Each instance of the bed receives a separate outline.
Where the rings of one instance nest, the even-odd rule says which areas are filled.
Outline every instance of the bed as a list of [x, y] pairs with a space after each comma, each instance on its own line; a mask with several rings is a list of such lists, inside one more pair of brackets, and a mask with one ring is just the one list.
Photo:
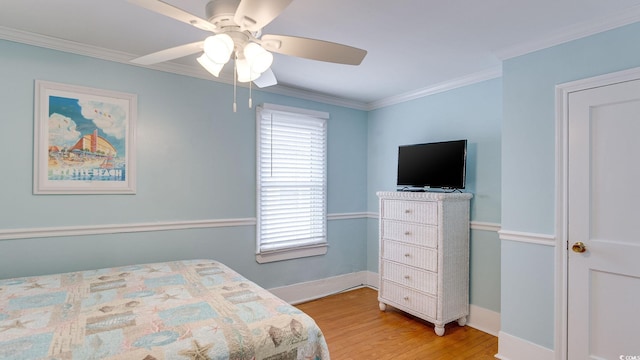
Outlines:
[[190, 260], [129, 266], [51, 275], [0, 280], [0, 359], [138, 359], [142, 360], [181, 359], [267, 359], [271, 360], [302, 359], [329, 360], [329, 353], [323, 334], [312, 318], [220, 263], [212, 260]]

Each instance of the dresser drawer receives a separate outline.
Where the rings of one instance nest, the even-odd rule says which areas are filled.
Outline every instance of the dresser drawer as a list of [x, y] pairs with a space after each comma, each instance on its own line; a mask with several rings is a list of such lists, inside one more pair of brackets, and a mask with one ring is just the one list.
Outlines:
[[438, 221], [438, 207], [437, 202], [424, 202], [412, 201], [390, 200], [382, 200], [382, 218], [419, 223], [436, 225]]
[[418, 245], [425, 246], [433, 248], [437, 248], [438, 230], [436, 226], [426, 225], [422, 225], [411, 223], [405, 223], [393, 220], [382, 220], [381, 237], [385, 239], [395, 240]]
[[402, 306], [406, 308], [420, 313], [432, 318], [436, 318], [437, 312], [437, 302], [435, 297], [413, 290], [387, 280], [383, 280], [380, 297], [398, 305]]
[[429, 271], [420, 270], [393, 262], [384, 260], [382, 263], [382, 271], [381, 273], [384, 280], [389, 280], [429, 294], [436, 295], [437, 293], [437, 274]]
[[412, 266], [431, 271], [437, 271], [437, 251], [427, 248], [407, 244], [388, 240], [383, 240], [381, 256], [385, 259]]

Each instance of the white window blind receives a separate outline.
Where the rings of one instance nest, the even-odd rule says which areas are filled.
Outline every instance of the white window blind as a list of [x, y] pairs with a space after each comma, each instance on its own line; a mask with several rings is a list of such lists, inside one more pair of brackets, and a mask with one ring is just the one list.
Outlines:
[[259, 261], [264, 262], [319, 254], [317, 248], [323, 248], [322, 254], [326, 252], [326, 225], [327, 163], [326, 159], [327, 137], [326, 117], [322, 118], [323, 113], [316, 114], [302, 110], [265, 105], [258, 107], [257, 116], [257, 186], [258, 190], [257, 213], [257, 254], [263, 256]]

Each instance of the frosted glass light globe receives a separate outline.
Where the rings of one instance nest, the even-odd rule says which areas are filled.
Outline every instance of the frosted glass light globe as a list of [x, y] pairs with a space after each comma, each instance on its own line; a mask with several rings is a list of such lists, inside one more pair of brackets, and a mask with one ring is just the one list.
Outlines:
[[215, 63], [220, 64], [226, 64], [229, 60], [234, 48], [234, 43], [230, 36], [226, 34], [217, 34], [219, 35], [210, 36], [205, 39], [204, 46], [204, 51], [208, 58]]
[[273, 56], [270, 52], [266, 51], [263, 47], [256, 43], [251, 42], [246, 45], [244, 49], [244, 55], [247, 60], [252, 72], [260, 74], [267, 70], [272, 64], [273, 60]]
[[197, 58], [197, 60], [200, 64], [202, 66], [209, 72], [216, 77], [218, 77], [220, 72], [225, 64], [219, 64], [212, 61], [206, 54], [202, 54], [201, 56]]
[[246, 59], [237, 59], [236, 64], [237, 78], [238, 82], [248, 82], [252, 81], [256, 79], [260, 76], [260, 73], [252, 72], [250, 66]]

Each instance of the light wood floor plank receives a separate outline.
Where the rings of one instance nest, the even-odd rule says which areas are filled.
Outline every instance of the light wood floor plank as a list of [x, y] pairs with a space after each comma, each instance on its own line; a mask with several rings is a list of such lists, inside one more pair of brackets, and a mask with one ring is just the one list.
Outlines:
[[333, 360], [414, 360], [418, 359], [433, 360], [463, 359], [486, 360], [495, 360], [494, 356], [498, 350], [498, 341], [496, 337], [467, 326], [461, 327], [455, 322], [445, 325], [446, 332], [443, 338], [435, 335], [432, 324], [397, 310], [389, 306], [384, 313], [379, 310], [376, 289], [362, 288], [297, 305], [297, 307], [314, 318], [324, 333]]

